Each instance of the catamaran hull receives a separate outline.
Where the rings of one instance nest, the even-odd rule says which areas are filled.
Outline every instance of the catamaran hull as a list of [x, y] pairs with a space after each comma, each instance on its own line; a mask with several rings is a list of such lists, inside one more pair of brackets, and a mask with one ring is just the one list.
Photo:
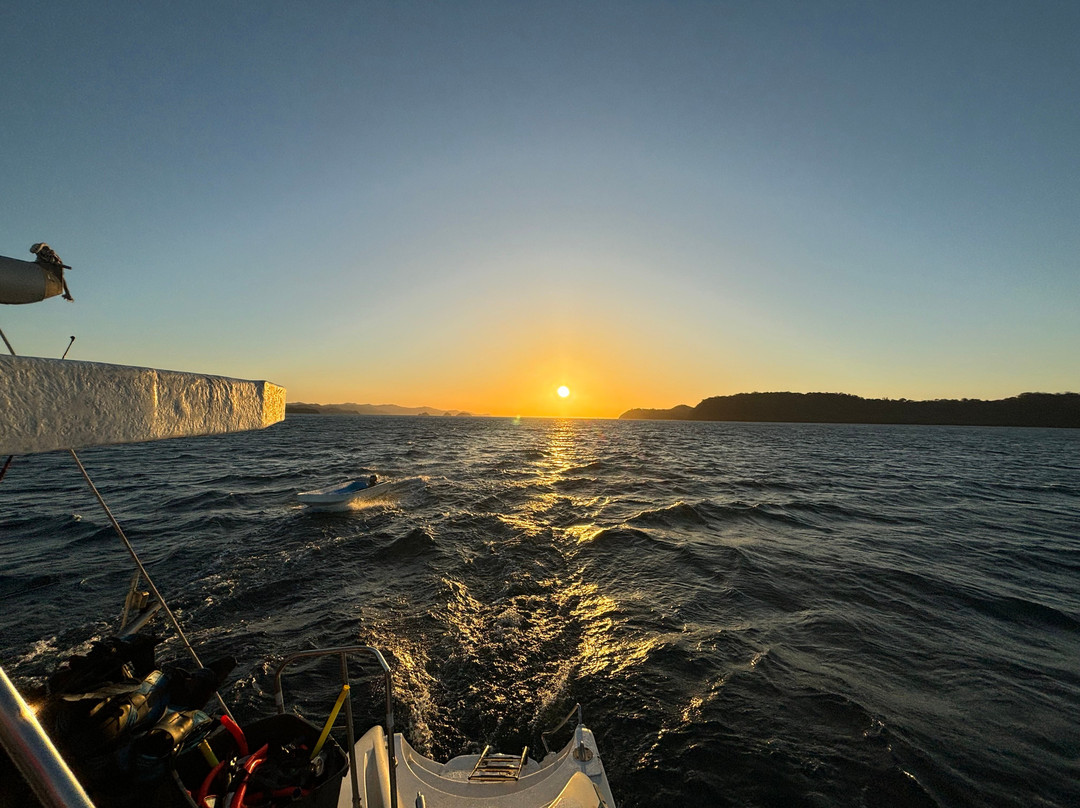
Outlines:
[[[443, 764], [425, 757], [414, 750], [400, 733], [395, 734], [397, 805], [403, 808], [422, 805], [426, 808], [537, 808], [614, 808], [615, 804], [592, 731], [579, 724], [572, 740], [559, 752], [549, 754], [541, 763], [529, 758], [516, 777], [495, 781], [478, 777], [476, 772], [481, 755], [463, 755]], [[366, 808], [391, 808], [391, 780], [385, 732], [381, 726], [374, 726], [356, 743], [353, 752], [357, 763], [360, 804]], [[350, 778], [345, 777], [339, 794], [338, 808], [351, 808], [355, 805]]]

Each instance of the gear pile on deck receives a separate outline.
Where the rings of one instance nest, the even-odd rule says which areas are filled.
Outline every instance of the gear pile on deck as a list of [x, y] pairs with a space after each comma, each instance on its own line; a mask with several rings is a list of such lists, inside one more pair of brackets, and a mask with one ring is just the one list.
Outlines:
[[347, 767], [345, 754], [332, 738], [319, 739], [319, 728], [294, 715], [279, 715], [258, 721], [243, 730], [227, 715], [212, 717], [208, 705], [236, 663], [230, 656], [193, 671], [158, 664], [154, 652], [160, 638], [153, 635], [132, 635], [95, 642], [88, 653], [69, 657], [48, 680], [46, 696], [38, 716], [98, 805], [213, 806], [292, 806], [336, 804], [342, 777]]

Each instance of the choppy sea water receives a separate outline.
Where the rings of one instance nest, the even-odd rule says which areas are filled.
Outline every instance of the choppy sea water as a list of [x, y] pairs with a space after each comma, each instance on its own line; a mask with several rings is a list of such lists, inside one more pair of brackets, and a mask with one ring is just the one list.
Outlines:
[[[270, 711], [273, 664], [295, 650], [360, 642], [381, 647], [395, 668], [397, 718], [414, 745], [441, 759], [490, 743], [506, 752], [540, 747], [539, 734], [580, 701], [597, 737], [618, 805], [871, 806], [1080, 805], [1080, 430], [322, 416], [293, 416], [264, 432], [83, 451], [80, 456], [204, 657], [230, 652], [240, 659], [225, 695], [242, 718]], [[0, 486], [0, 658], [14, 679], [31, 686], [59, 659], [114, 626], [131, 576], [130, 562], [67, 454], [18, 458]], [[314, 513], [294, 502], [294, 493], [369, 474], [411, 482], [393, 497], [342, 513]], [[290, 694], [307, 689], [299, 708], [321, 722], [336, 694], [332, 667], [302, 669]], [[160, 656], [182, 660], [180, 644], [165, 630]]]

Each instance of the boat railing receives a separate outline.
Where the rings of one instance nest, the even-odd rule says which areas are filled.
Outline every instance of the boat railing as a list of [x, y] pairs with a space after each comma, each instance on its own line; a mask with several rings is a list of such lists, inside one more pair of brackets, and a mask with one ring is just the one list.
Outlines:
[[552, 735], [564, 726], [571, 718], [576, 716], [577, 724], [580, 725], [583, 723], [583, 716], [581, 704], [577, 703], [563, 719], [555, 726], [545, 731], [541, 732], [541, 739], [547, 755], [553, 752], [548, 745], [547, 740], [548, 736]]
[[[93, 803], [38, 721], [35, 713], [18, 692], [4, 671], [0, 667], [0, 744], [44, 808], [93, 808]], [[7, 790], [11, 785], [5, 783], [3, 791]]]
[[[385, 729], [389, 769], [391, 808], [397, 808], [396, 758], [394, 737], [395, 733], [392, 703], [392, 682], [390, 669], [381, 652], [376, 648], [369, 646], [346, 646], [323, 649], [318, 649], [291, 654], [282, 661], [275, 674], [275, 704], [279, 714], [285, 714], [285, 707], [281, 676], [286, 668], [298, 660], [330, 656], [338, 656], [340, 664], [342, 694], [338, 701], [343, 700], [346, 714], [349, 765], [352, 790], [352, 803], [355, 808], [361, 808], [355, 745], [356, 741], [353, 718], [348, 660], [349, 655], [365, 657], [375, 662], [380, 670], [362, 677], [359, 681], [370, 681], [381, 677], [384, 683], [385, 699]], [[328, 732], [336, 716], [336, 712], [331, 715], [324, 733]]]

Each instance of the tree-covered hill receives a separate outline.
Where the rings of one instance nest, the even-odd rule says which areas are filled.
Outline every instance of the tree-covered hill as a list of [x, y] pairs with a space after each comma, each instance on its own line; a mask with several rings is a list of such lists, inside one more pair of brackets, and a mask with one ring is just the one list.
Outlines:
[[633, 409], [621, 415], [622, 419], [734, 421], [954, 425], [1070, 427], [1080, 429], [1080, 393], [1025, 393], [1002, 400], [944, 399], [917, 401], [902, 399], [868, 399], [841, 393], [776, 393], [745, 393], [707, 398], [694, 407], [680, 405], [669, 410]]

